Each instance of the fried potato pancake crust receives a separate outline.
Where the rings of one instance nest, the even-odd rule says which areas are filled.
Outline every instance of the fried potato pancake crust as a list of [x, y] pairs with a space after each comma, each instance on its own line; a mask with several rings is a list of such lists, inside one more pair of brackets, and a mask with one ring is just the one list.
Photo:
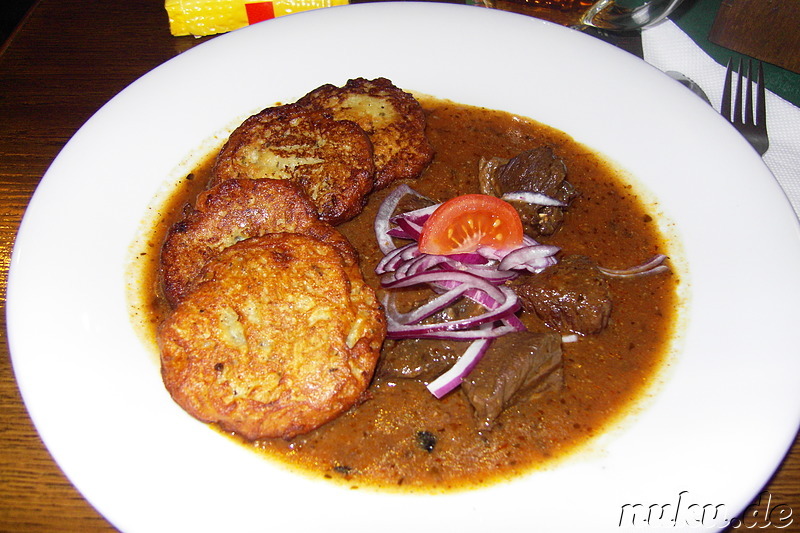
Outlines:
[[421, 106], [412, 95], [401, 90], [386, 78], [367, 79], [359, 78], [350, 80], [342, 87], [326, 84], [314, 90], [300, 99], [297, 103], [312, 108], [330, 112], [335, 119], [354, 121], [366, 131], [373, 143], [376, 170], [375, 179], [375, 189], [381, 189], [398, 179], [409, 179], [418, 177], [433, 158], [433, 150], [425, 134], [426, 117]]
[[163, 382], [175, 401], [194, 417], [206, 422], [217, 422], [223, 429], [235, 432], [248, 439], [271, 437], [288, 438], [309, 431], [329, 421], [359, 401], [371, 379], [385, 333], [385, 319], [372, 289], [365, 284], [357, 267], [345, 265], [336, 249], [312, 237], [292, 234], [275, 234], [244, 240], [228, 248], [207, 264], [201, 281], [165, 321], [159, 331]]
[[250, 117], [234, 130], [218, 155], [212, 170], [211, 186], [228, 179], [255, 179], [264, 178], [288, 180], [297, 183], [313, 202], [321, 219], [335, 225], [350, 219], [360, 213], [374, 184], [374, 167], [372, 143], [364, 131], [355, 122], [334, 119], [329, 114], [293, 104], [269, 108]]
[[196, 200], [194, 208], [188, 211], [181, 220], [171, 227], [162, 246], [160, 271], [161, 285], [166, 299], [173, 308], [190, 291], [193, 282], [206, 262], [226, 248], [242, 240], [267, 234], [284, 232], [308, 235], [330, 244], [339, 252], [348, 265], [358, 264], [357, 252], [342, 234], [331, 225], [319, 220], [314, 206], [298, 185], [290, 181], [266, 179], [248, 180], [233, 179], [224, 181], [200, 194]]

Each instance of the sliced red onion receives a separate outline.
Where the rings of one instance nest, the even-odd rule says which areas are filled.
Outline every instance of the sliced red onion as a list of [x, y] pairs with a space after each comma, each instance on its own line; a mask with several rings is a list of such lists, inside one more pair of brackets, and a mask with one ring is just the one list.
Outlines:
[[403, 263], [420, 255], [417, 244], [415, 243], [411, 243], [402, 247], [393, 249], [385, 255], [376, 267], [376, 273], [380, 275], [385, 273], [394, 271]]
[[568, 205], [563, 202], [539, 192], [521, 191], [516, 191], [505, 193], [500, 198], [506, 201], [518, 201], [536, 205], [547, 206], [565, 207]]
[[[462, 295], [468, 298], [478, 304], [483, 306], [487, 309], [496, 309], [500, 304], [499, 302], [488, 295], [484, 292], [473, 288], [469, 288]], [[525, 331], [527, 328], [515, 314], [508, 314], [502, 319], [512, 328], [508, 331]], [[459, 284], [446, 281], [438, 282], [435, 286], [445, 288], [453, 288]]]
[[399, 214], [394, 216], [390, 219], [392, 223], [397, 223], [400, 219], [404, 219], [421, 226], [441, 204], [437, 204], [430, 205], [430, 206]]
[[[387, 330], [387, 338], [397, 339], [412, 338], [421, 338], [439, 340], [472, 341], [479, 339], [490, 339], [497, 338], [512, 332], [519, 331], [516, 327], [510, 325], [504, 320], [497, 323], [490, 324], [486, 329], [478, 328], [462, 330], [452, 330], [432, 331], [424, 333], [410, 329], [407, 330], [403, 328]], [[387, 322], [391, 327], [391, 321]]]
[[610, 277], [628, 278], [637, 276], [646, 275], [669, 271], [669, 266], [661, 264], [667, 259], [667, 255], [659, 254], [644, 263], [627, 269], [612, 269], [601, 267], [597, 267], [600, 272]]
[[498, 304], [497, 308], [503, 307], [507, 300], [517, 301], [516, 295], [510, 288], [502, 286], [496, 286], [477, 276], [463, 272], [449, 272], [435, 271], [431, 272], [420, 273], [397, 280], [382, 281], [383, 287], [387, 289], [409, 287], [424, 284], [435, 284], [439, 282], [443, 282], [465, 284], [468, 288], [478, 290], [483, 292]]
[[[501, 303], [491, 295], [488, 294], [484, 291], [471, 287], [464, 293], [464, 296], [469, 298], [478, 304], [483, 306], [487, 309], [496, 309]], [[443, 280], [436, 283], [434, 287], [446, 290], [449, 290], [461, 284], [458, 282], [447, 280]]]
[[[498, 303], [490, 299], [482, 292], [470, 289], [465, 292], [464, 296], [479, 304], [483, 305], [489, 309], [495, 309]], [[509, 327], [509, 332], [516, 331], [525, 331], [528, 329], [521, 320], [514, 314], [510, 313], [503, 317], [503, 319]]]
[[386, 282], [390, 279], [399, 280], [415, 274], [429, 270], [431, 266], [435, 265], [437, 259], [427, 254], [420, 254], [417, 256], [409, 259], [398, 266], [394, 271], [391, 278], [387, 277]]
[[459, 359], [450, 369], [431, 382], [427, 386], [428, 390], [437, 398], [441, 398], [453, 390], [460, 385], [464, 377], [470, 373], [486, 352], [491, 344], [491, 339], [480, 339], [472, 342]]
[[473, 274], [482, 278], [495, 284], [501, 284], [514, 279], [518, 276], [518, 273], [508, 270], [500, 270], [494, 266], [480, 265], [465, 265], [458, 262], [448, 261], [443, 261], [437, 266], [442, 269], [449, 271], [461, 271]]
[[[390, 293], [382, 302], [386, 312], [388, 321], [399, 326], [416, 324], [436, 313], [443, 310], [457, 302], [462, 296], [467, 297], [476, 303], [483, 306], [489, 312], [457, 321], [450, 321], [437, 324], [422, 324], [423, 327], [432, 326], [431, 330], [448, 329], [464, 329], [491, 320], [503, 319], [518, 332], [526, 329], [524, 325], [513, 313], [519, 309], [518, 297], [511, 291], [506, 294], [506, 300], [500, 302], [487, 296], [484, 292], [462, 283], [454, 286], [445, 292], [407, 313], [398, 312]], [[512, 299], [508, 302], [509, 294]]]
[[465, 272], [495, 284], [501, 284], [518, 277], [518, 272], [498, 270], [494, 265], [466, 264], [452, 259], [452, 256], [441, 256], [426, 254], [419, 255], [404, 261], [399, 260], [394, 262], [390, 262], [386, 265], [382, 265], [379, 274], [383, 274], [394, 269], [391, 276], [386, 278], [386, 281], [397, 280], [424, 272], [435, 270], [446, 272]]
[[[449, 275], [459, 275], [460, 284], [452, 288], [442, 295], [424, 304], [413, 311], [402, 315], [397, 311], [388, 299], [385, 303], [387, 318], [387, 332], [391, 337], [412, 335], [427, 338], [432, 334], [447, 331], [462, 331], [493, 323], [515, 313], [519, 308], [519, 302], [516, 294], [509, 287], [497, 287], [476, 277], [462, 273], [449, 273]], [[417, 323], [453, 303], [469, 290], [484, 292], [490, 299], [485, 312], [475, 316], [457, 320], [421, 324]], [[422, 283], [433, 284], [445, 273], [434, 273], [420, 274], [392, 282], [386, 286], [390, 288], [398, 288], [412, 286]]]
[[399, 227], [395, 227], [390, 229], [387, 233], [388, 236], [392, 237], [406, 240], [410, 240], [414, 239], [414, 235], [409, 233], [405, 230]]
[[465, 264], [481, 264], [485, 265], [489, 264], [487, 258], [486, 258], [475, 252], [469, 253], [453, 254], [446, 256], [450, 259]]
[[398, 218], [396, 222], [397, 227], [390, 230], [389, 233], [393, 236], [403, 239], [414, 240], [419, 240], [422, 228], [422, 225], [405, 218]]
[[390, 221], [402, 198], [407, 195], [412, 195], [424, 198], [424, 196], [420, 194], [406, 184], [402, 184], [389, 193], [380, 206], [373, 225], [378, 245], [382, 252], [386, 254], [397, 248], [389, 234], [390, 229]]
[[509, 251], [510, 250], [499, 250], [491, 247], [485, 246], [479, 246], [475, 253], [487, 260], [494, 261], [498, 262], [502, 260]]
[[453, 260], [451, 256], [442, 256], [426, 254], [421, 254], [418, 256], [409, 260], [404, 264], [397, 267], [394, 273], [394, 279], [400, 279], [403, 277], [433, 270], [439, 270], [449, 272], [464, 272], [468, 273], [495, 284], [499, 284], [516, 277], [517, 273], [498, 271], [495, 267], [490, 265], [470, 264], [465, 264], [459, 261]]
[[408, 325], [417, 323], [446, 308], [452, 305], [470, 288], [464, 284], [460, 284], [411, 311], [407, 313], [401, 313], [397, 311], [393, 297], [394, 293], [389, 293], [388, 297], [384, 299], [383, 304], [389, 320], [398, 325]]
[[560, 250], [557, 246], [536, 244], [519, 248], [508, 253], [499, 263], [498, 269], [505, 270], [525, 269], [535, 273], [542, 271], [547, 267], [554, 265], [556, 261], [554, 257]]
[[508, 326], [514, 331], [520, 332], [521, 331], [527, 331], [527, 327], [523, 323], [516, 314], [510, 314], [503, 318]]

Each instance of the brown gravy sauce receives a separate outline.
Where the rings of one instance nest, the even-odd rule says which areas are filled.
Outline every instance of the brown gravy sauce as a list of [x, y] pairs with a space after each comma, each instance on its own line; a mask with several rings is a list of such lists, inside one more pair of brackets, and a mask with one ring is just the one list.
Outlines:
[[[368, 392], [369, 399], [323, 427], [289, 441], [265, 439], [245, 445], [296, 469], [352, 486], [407, 491], [438, 492], [474, 488], [552, 465], [627, 414], [645, 393], [665, 361], [676, 324], [679, 277], [673, 273], [611, 282], [614, 306], [610, 326], [601, 333], [564, 345], [564, 389], [533, 401], [521, 403], [505, 411], [493, 431], [478, 434], [470, 406], [459, 389], [438, 401], [418, 381], [375, 379]], [[532, 121], [502, 112], [464, 106], [443, 100], [420, 98], [428, 115], [428, 135], [437, 152], [434, 161], [422, 177], [409, 184], [420, 192], [441, 201], [463, 193], [478, 192], [477, 169], [480, 156], [512, 157], [524, 150], [547, 143], [567, 163], [569, 180], [582, 194], [569, 208], [564, 226], [554, 237], [539, 240], [561, 246], [564, 253], [589, 255], [605, 267], [622, 268], [638, 264], [658, 253], [668, 253], [668, 246], [647, 206], [609, 164], [562, 132]], [[152, 338], [165, 311], [157, 289], [158, 249], [168, 227], [181, 216], [182, 208], [203, 188], [210, 162], [190, 173], [162, 210], [149, 239], [151, 250], [142, 256], [147, 325]], [[360, 252], [365, 280], [376, 288], [374, 268], [380, 258], [371, 225], [379, 204], [392, 188], [373, 194], [362, 216], [339, 227]], [[522, 316], [531, 330], [545, 330], [535, 316]], [[420, 440], [434, 435], [435, 445]]]

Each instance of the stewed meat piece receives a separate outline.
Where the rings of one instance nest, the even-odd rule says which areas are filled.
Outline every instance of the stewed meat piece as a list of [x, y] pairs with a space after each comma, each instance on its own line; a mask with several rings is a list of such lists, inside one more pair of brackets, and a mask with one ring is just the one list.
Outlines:
[[607, 277], [599, 271], [595, 262], [586, 256], [574, 255], [564, 257], [558, 264], [538, 274], [522, 276], [515, 281], [512, 288], [518, 295], [525, 310], [536, 313], [549, 327], [561, 332], [571, 332], [584, 335], [597, 333], [606, 327], [612, 310], [612, 304]]
[[487, 352], [462, 383], [462, 388], [474, 409], [476, 420], [480, 430], [491, 430], [498, 416], [507, 408], [518, 401], [530, 400], [548, 391], [559, 390], [563, 386], [561, 336], [554, 332], [540, 333], [524, 331], [507, 334], [494, 340]]
[[376, 372], [378, 376], [389, 379], [415, 379], [424, 382], [430, 382], [455, 364], [466, 346], [463, 342], [432, 339], [423, 339], [413, 338], [400, 340], [389, 340], [385, 341], [378, 367]]
[[[523, 152], [510, 160], [495, 158], [482, 161], [479, 173], [479, 179], [482, 193], [499, 197], [507, 193], [524, 192], [541, 193], [566, 205], [578, 195], [574, 188], [567, 180], [567, 169], [562, 159], [554, 154], [550, 147], [544, 146]], [[508, 200], [520, 214], [526, 233], [534, 237], [541, 235], [551, 235], [556, 232], [563, 222], [564, 214], [564, 207], [538, 205], [518, 200]]]
[[523, 152], [510, 160], [499, 173], [498, 180], [504, 192], [513, 191], [536, 191], [555, 197], [562, 188], [567, 174], [567, 170], [563, 160], [555, 155], [550, 147], [545, 146]]

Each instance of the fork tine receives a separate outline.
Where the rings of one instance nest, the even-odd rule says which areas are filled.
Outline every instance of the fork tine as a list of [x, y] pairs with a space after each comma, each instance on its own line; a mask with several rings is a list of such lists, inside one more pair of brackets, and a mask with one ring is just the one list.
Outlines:
[[[749, 60], [748, 63], [746, 79], [746, 90], [744, 107], [745, 117], [744, 124], [749, 125], [755, 125], [753, 110], [754, 105], [753, 92], [753, 69], [752, 60]], [[740, 85], [741, 83], [741, 70], [740, 72]]]
[[766, 122], [766, 91], [764, 81], [763, 63], [759, 62], [758, 67], [758, 74], [757, 83], [758, 87], [757, 100], [756, 123], [759, 128], [765, 132], [767, 127]]
[[731, 106], [732, 76], [732, 59], [729, 58], [727, 63], [725, 80], [721, 104], [721, 113], [728, 121], [732, 121]]
[[740, 58], [737, 65], [738, 79], [734, 100], [733, 123], [736, 125], [742, 125], [742, 109], [743, 83], [742, 62]]
[[[720, 112], [750, 143], [759, 154], [763, 155], [769, 148], [769, 141], [766, 123], [766, 89], [764, 83], [763, 63], [758, 62], [757, 80], [753, 79], [755, 74], [752, 60], [748, 60], [747, 71], [745, 75], [743, 61], [739, 57], [737, 81], [733, 79], [734, 68], [732, 59], [728, 60]], [[757, 94], [753, 94], [753, 84], [757, 84]], [[735, 93], [732, 97], [734, 83], [736, 82]], [[746, 91], [744, 87], [746, 81]]]

